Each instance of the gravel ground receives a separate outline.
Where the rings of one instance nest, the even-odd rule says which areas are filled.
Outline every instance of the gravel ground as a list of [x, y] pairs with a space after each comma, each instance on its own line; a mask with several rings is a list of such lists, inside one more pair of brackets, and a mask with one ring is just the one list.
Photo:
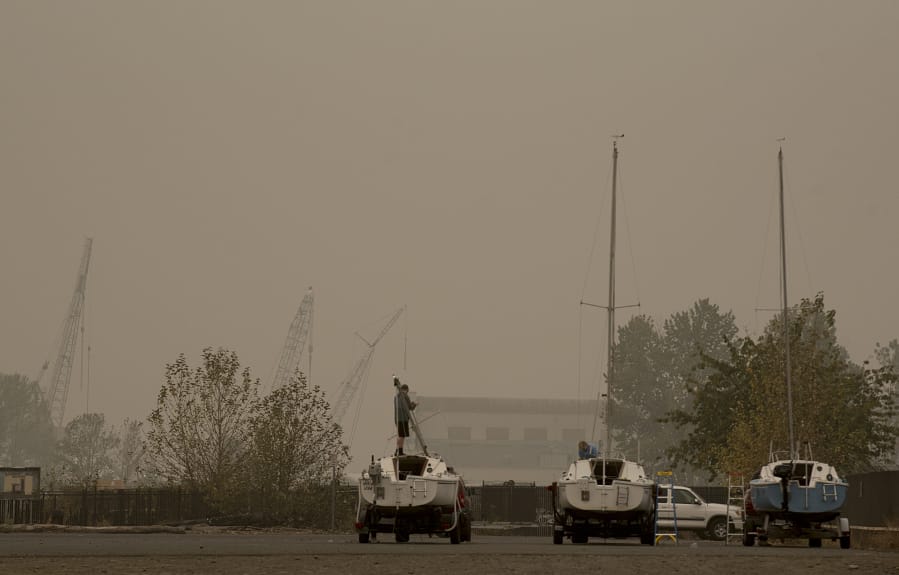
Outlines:
[[899, 555], [887, 553], [853, 553], [840, 558], [807, 556], [803, 558], [786, 560], [781, 557], [750, 557], [659, 555], [644, 556], [546, 555], [436, 555], [428, 558], [418, 554], [390, 556], [380, 555], [307, 555], [264, 557], [233, 556], [223, 557], [32, 557], [0, 559], [0, 572], [13, 573], [70, 574], [74, 573], [111, 574], [159, 574], [188, 575], [214, 573], [218, 575], [244, 575], [315, 574], [328, 575], [397, 573], [402, 574], [457, 575], [476, 573], [480, 575], [503, 574], [600, 573], [638, 575], [684, 574], [699, 575], [745, 574], [762, 572], [783, 573], [813, 572], [817, 575], [874, 574], [899, 574]]
[[841, 575], [852, 573], [899, 575], [899, 547], [891, 541], [866, 543], [862, 532], [854, 533], [852, 550], [841, 550], [837, 544], [827, 541], [822, 549], [809, 549], [804, 542], [778, 542], [763, 548], [685, 539], [677, 545], [666, 542], [654, 548], [620, 540], [591, 540], [588, 545], [554, 545], [546, 538], [503, 536], [475, 536], [472, 544], [450, 545], [446, 539], [415, 535], [409, 544], [397, 544], [386, 538], [378, 543], [359, 545], [354, 534], [271, 530], [194, 528], [185, 530], [172, 528], [119, 530], [82, 528], [70, 530], [0, 531], [0, 574], [39, 573], [43, 575], [70, 574], [275, 575], [283, 574], [364, 575], [400, 574], [461, 575], [585, 573], [641, 575], [718, 575], [766, 572], [789, 574], [808, 571], [818, 575]]

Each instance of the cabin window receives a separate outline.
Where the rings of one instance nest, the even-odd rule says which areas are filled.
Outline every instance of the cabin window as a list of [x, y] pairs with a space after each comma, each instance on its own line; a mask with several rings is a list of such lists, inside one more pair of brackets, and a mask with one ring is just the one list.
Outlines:
[[598, 484], [610, 485], [612, 481], [616, 479], [620, 476], [622, 465], [622, 461], [607, 461], [599, 460], [594, 464], [593, 472]]
[[486, 427], [486, 440], [509, 440], [509, 429], [504, 427]]
[[471, 427], [448, 427], [448, 439], [453, 440], [471, 440]]
[[543, 441], [547, 440], [547, 428], [524, 428], [524, 440], [529, 441]]
[[429, 460], [425, 457], [397, 457], [398, 463], [399, 480], [405, 480], [408, 475], [422, 476], [424, 473], [425, 466]]

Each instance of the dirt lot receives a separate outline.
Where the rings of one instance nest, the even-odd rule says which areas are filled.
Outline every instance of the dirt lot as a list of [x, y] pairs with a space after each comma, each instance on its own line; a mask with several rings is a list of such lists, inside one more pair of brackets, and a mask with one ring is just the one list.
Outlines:
[[535, 555], [463, 555], [441, 554], [426, 558], [418, 554], [390, 556], [376, 555], [311, 555], [260, 557], [247, 556], [209, 557], [33, 557], [9, 559], [0, 558], [0, 572], [55, 574], [83, 573], [191, 575], [195, 574], [248, 575], [308, 574], [335, 575], [370, 573], [427, 573], [435, 575], [500, 574], [596, 573], [646, 575], [675, 574], [710, 575], [739, 574], [766, 571], [782, 573], [813, 572], [817, 575], [874, 574], [899, 574], [899, 554], [851, 554], [841, 558], [808, 556], [802, 559], [785, 560], [781, 557], [740, 557], [657, 554], [651, 556]]
[[446, 539], [415, 536], [409, 544], [396, 544], [388, 539], [368, 545], [357, 544], [354, 535], [255, 530], [215, 529], [117, 532], [83, 529], [68, 531], [0, 532], [0, 573], [39, 573], [43, 575], [80, 573], [99, 574], [246, 575], [313, 574], [330, 575], [367, 574], [489, 575], [506, 573], [544, 575], [564, 572], [642, 575], [719, 575], [758, 572], [793, 573], [806, 571], [821, 575], [841, 575], [852, 573], [899, 575], [899, 546], [887, 542], [876, 543], [874, 533], [853, 532], [853, 549], [842, 551], [836, 543], [825, 542], [823, 549], [810, 549], [801, 542], [777, 542], [764, 548], [684, 539], [677, 545], [668, 542], [654, 548], [621, 541], [592, 541], [586, 545], [553, 545], [547, 538], [476, 536], [471, 544], [451, 545]]

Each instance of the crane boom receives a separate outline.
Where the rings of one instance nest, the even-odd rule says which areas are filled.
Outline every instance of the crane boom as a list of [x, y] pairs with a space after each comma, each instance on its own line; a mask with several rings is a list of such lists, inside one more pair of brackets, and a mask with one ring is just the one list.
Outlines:
[[57, 429], [62, 427], [65, 411], [78, 334], [82, 330], [83, 312], [87, 277], [92, 247], [92, 238], [87, 238], [85, 245], [74, 292], [64, 324], [59, 348], [53, 366], [52, 375], [46, 390], [46, 398], [51, 414], [51, 419]]
[[370, 343], [357, 333], [356, 335], [366, 344], [367, 348], [354, 365], [348, 376], [338, 387], [332, 415], [334, 423], [341, 423], [347, 409], [358, 391], [362, 386], [367, 376], [376, 345], [386, 334], [397, 321], [405, 308], [399, 308], [390, 318], [374, 339]]
[[[272, 391], [284, 386], [295, 372], [303, 355], [307, 338], [311, 330], [313, 317], [313, 289], [309, 287], [289, 328], [288, 333], [271, 387]], [[311, 363], [312, 344], [310, 340], [309, 349]]]

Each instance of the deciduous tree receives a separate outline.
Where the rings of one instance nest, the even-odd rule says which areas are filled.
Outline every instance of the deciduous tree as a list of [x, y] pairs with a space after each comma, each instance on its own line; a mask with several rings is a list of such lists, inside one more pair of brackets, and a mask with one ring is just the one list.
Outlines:
[[[883, 465], [885, 454], [892, 452], [897, 431], [892, 422], [894, 411], [892, 392], [896, 379], [891, 369], [860, 366], [852, 363], [836, 338], [835, 312], [824, 308], [823, 296], [819, 295], [813, 300], [805, 299], [791, 309], [788, 333], [790, 339], [794, 440], [811, 448], [813, 457], [831, 462], [844, 474], [874, 469]], [[695, 388], [693, 409], [680, 411], [672, 419], [690, 432], [688, 437], [671, 451], [676, 460], [691, 462], [714, 476], [722, 472], [751, 473], [768, 460], [771, 449], [789, 451], [783, 320], [780, 315], [772, 319], [759, 339], [742, 338], [731, 343], [729, 361], [707, 360], [708, 374]]]
[[0, 465], [15, 466], [37, 466], [49, 464], [52, 459], [55, 447], [54, 431], [49, 411], [38, 384], [19, 374], [0, 374]]
[[[330, 481], [333, 471], [342, 469], [347, 461], [347, 446], [342, 444], [342, 430], [332, 419], [329, 404], [318, 386], [309, 386], [306, 377], [298, 371], [287, 384], [277, 389], [258, 403], [250, 427], [252, 434], [252, 455], [255, 483], [265, 493], [270, 513], [297, 515], [307, 502], [302, 494], [310, 490], [318, 492], [320, 487]], [[312, 501], [314, 505], [320, 506], [320, 501]]]
[[63, 437], [59, 444], [58, 450], [59, 462], [61, 466], [61, 477], [64, 483], [88, 486], [98, 479], [111, 476], [113, 472], [113, 450], [119, 445], [119, 437], [106, 424], [104, 415], [97, 413], [86, 413], [74, 419], [66, 425]]
[[205, 489], [212, 502], [223, 502], [239, 478], [246, 465], [244, 460], [249, 446], [249, 424], [259, 384], [258, 379], [252, 379], [248, 367], [242, 370], [236, 353], [223, 349], [205, 348], [202, 355], [202, 365], [192, 369], [182, 353], [173, 364], [166, 365], [165, 382], [158, 393], [157, 406], [148, 419], [150, 427], [147, 436], [147, 451], [159, 474], [171, 481]]

